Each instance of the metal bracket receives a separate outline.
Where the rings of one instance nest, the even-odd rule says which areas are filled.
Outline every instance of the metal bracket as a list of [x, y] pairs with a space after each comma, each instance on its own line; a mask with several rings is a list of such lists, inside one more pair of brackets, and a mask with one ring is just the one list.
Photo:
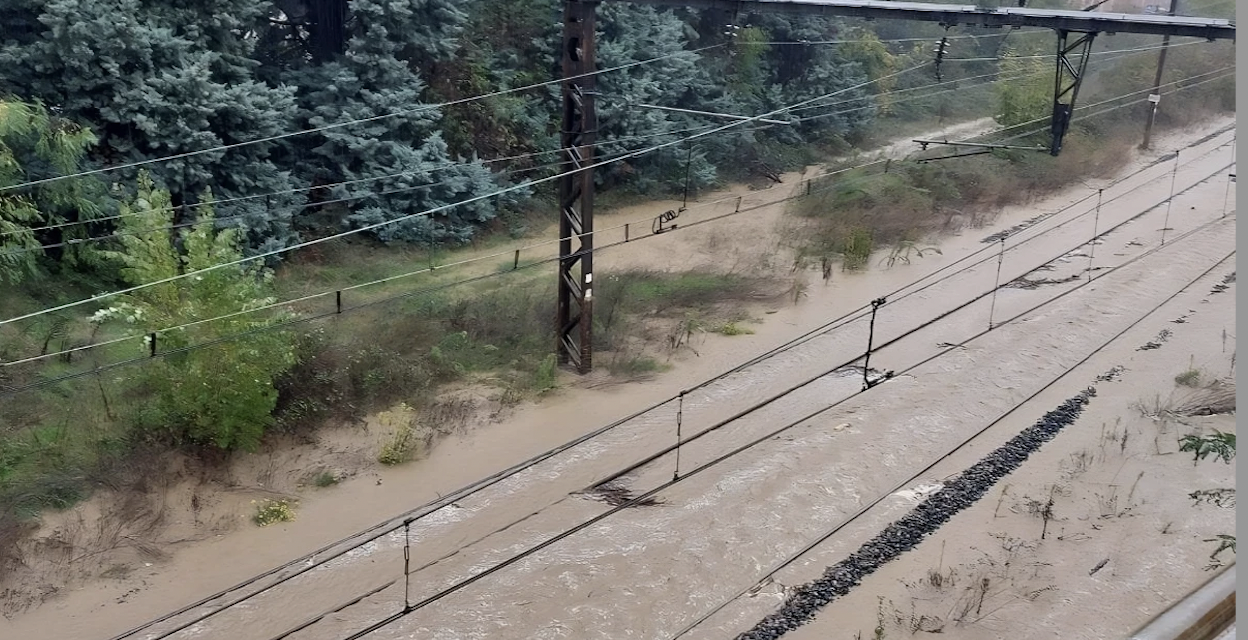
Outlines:
[[571, 364], [582, 375], [592, 370], [592, 313], [593, 205], [594, 187], [592, 166], [597, 123], [595, 107], [596, 77], [589, 74], [595, 71], [595, 22], [598, 0], [564, 0], [563, 46], [561, 54], [564, 79], [562, 85], [563, 103], [561, 146], [567, 157], [562, 169], [565, 174], [559, 181], [560, 228], [556, 330], [557, 334], [556, 354], [559, 364]]
[[1058, 29], [1057, 50], [1057, 59], [1050, 130], [1052, 139], [1049, 151], [1051, 156], [1059, 156], [1063, 141], [1072, 120], [1074, 107], [1085, 73], [1096, 32], [1086, 32], [1068, 43], [1070, 31]]
[[914, 142], [920, 144], [922, 150], [927, 150], [927, 145], [936, 144], [981, 148], [990, 150], [996, 149], [1039, 151], [1043, 151], [1048, 149], [1046, 147], [1009, 145], [985, 143], [975, 143], [955, 141], [946, 141], [915, 139]]

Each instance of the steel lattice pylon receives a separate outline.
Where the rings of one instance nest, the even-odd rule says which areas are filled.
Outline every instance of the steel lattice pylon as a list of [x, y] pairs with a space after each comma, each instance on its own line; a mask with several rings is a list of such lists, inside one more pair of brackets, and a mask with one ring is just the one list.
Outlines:
[[1052, 109], [1050, 154], [1057, 157], [1061, 150], [1063, 140], [1072, 119], [1075, 102], [1084, 77], [1094, 39], [1097, 34], [1093, 32], [1085, 32], [1068, 44], [1069, 31], [1058, 30], [1057, 59]]
[[592, 354], [593, 170], [585, 167], [592, 165], [597, 123], [595, 109], [595, 75], [590, 75], [595, 69], [595, 17], [598, 0], [565, 0], [562, 57], [563, 81], [562, 85], [563, 103], [561, 146], [565, 151], [564, 175], [559, 182], [560, 227], [557, 312], [556, 324], [558, 332], [556, 350], [559, 363], [573, 365], [581, 374], [592, 370]]

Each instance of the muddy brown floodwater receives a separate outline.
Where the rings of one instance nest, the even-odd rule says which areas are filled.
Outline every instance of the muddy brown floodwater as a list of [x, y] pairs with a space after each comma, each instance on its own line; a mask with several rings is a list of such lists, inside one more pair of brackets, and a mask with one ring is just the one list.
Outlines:
[[[953, 602], [996, 546], [1036, 564], [1035, 578], [1003, 578], [990, 597], [1021, 593], [1026, 605], [995, 608], [992, 620], [960, 618], [970, 637], [993, 637], [1043, 608], [1045, 623], [1029, 629], [1030, 637], [1090, 625], [1131, 626], [1201, 579], [1202, 536], [1235, 529], [1223, 510], [1204, 509], [1196, 521], [1167, 514], [1191, 512], [1186, 492], [1227, 481], [1235, 465], [1189, 463], [1173, 454], [1127, 496], [1136, 469], [1144, 470], [1157, 426], [1135, 418], [1115, 427], [1133, 431], [1130, 449], [1102, 454], [1095, 438], [1139, 394], [1172, 392], [1174, 376], [1192, 361], [1219, 375], [1228, 366], [1214, 336], [1233, 319], [1234, 288], [1212, 297], [1207, 288], [1234, 270], [1234, 201], [1222, 216], [1232, 128], [1184, 152], [1165, 247], [1159, 247], [1170, 165], [1158, 165], [1106, 188], [1094, 245], [1087, 186], [1002, 213], [992, 225], [938, 240], [943, 253], [810, 286], [806, 298], [770, 307], [753, 336], [708, 336], [695, 357], [649, 382], [605, 388], [570, 388], [554, 399], [443, 443], [426, 460], [386, 473], [383, 484], [362, 477], [302, 502], [297, 522], [238, 532], [186, 547], [170, 560], [117, 582], [88, 584], [0, 625], [4, 638], [106, 638], [655, 402], [978, 251], [978, 266], [947, 272], [893, 295], [877, 317], [872, 366], [900, 375], [861, 394], [861, 371], [837, 368], [859, 357], [869, 329], [864, 315], [743, 371], [687, 394], [680, 409], [686, 439], [804, 381], [807, 385], [680, 448], [681, 481], [654, 493], [659, 505], [618, 510], [585, 490], [673, 442], [677, 408], [671, 401], [573, 449], [544, 461], [339, 558], [191, 625], [222, 603], [215, 602], [153, 626], [134, 638], [152, 638], [189, 624], [170, 638], [272, 639], [316, 620], [287, 638], [342, 639], [412, 604], [435, 598], [367, 638], [665, 638], [752, 585], [770, 568], [1061, 374], [1210, 267], [1215, 271], [1070, 375], [1067, 388], [1081, 388], [1115, 364], [1127, 367], [1117, 393], [1095, 399], [1087, 415], [1009, 479], [1015, 508], [1047, 486], [1066, 485], [1059, 543], [1036, 543], [1034, 516], [982, 513], [989, 500], [964, 513], [919, 549], [884, 569], [800, 633], [873, 633], [879, 594], [902, 612], [954, 625], [925, 592], [909, 587], [946, 540], [941, 571], [957, 570], [943, 595]], [[668, 265], [671, 255], [685, 256], [673, 269], [756, 260], [779, 240], [783, 204], [704, 226], [706, 233], [674, 233], [597, 256], [599, 277], [628, 266]], [[689, 637], [728, 637], [775, 609], [783, 586], [807, 581], [899, 514], [908, 497], [898, 495], [749, 596], [734, 601]], [[1084, 203], [1035, 223], [1007, 240], [999, 281], [1049, 279], [1056, 284], [1003, 288], [995, 298], [984, 295], [998, 279], [995, 249], [984, 237], [1080, 200]], [[635, 496], [671, 483], [677, 460], [669, 453], [615, 481]], [[1230, 118], [1159, 141], [1159, 154], [1229, 127]], [[920, 485], [954, 474], [990, 446], [977, 444]], [[1183, 342], [1137, 353], [1134, 348], [1168, 326]], [[985, 443], [1000, 442], [1030, 422], [1024, 414], [984, 435]], [[1108, 567], [1088, 581], [1086, 561], [1103, 553], [1096, 544], [1116, 549]], [[1022, 412], [1034, 418], [1064, 397], [1055, 386]], [[1132, 514], [1103, 518], [1089, 509], [1093, 494]], [[777, 189], [740, 193], [744, 200], [773, 201]], [[694, 220], [736, 206], [726, 203], [689, 215]], [[1143, 584], [1153, 593], [1141, 606], [1130, 599]], [[1093, 462], [1062, 463], [1086, 447]], [[1136, 158], [1123, 176], [1154, 161], [1155, 156]], [[404, 579], [404, 545], [410, 545], [412, 572]], [[1102, 606], [1118, 606], [1118, 617], [1093, 615]], [[760, 443], [717, 463], [718, 458], [755, 440]], [[1169, 421], [1167, 436], [1192, 426]], [[460, 589], [458, 583], [486, 571], [490, 574]], [[1085, 284], [1091, 252], [1096, 281]], [[1164, 534], [1157, 522], [1172, 516], [1175, 522]], [[1191, 308], [1189, 323], [1168, 323]], [[1227, 419], [1205, 418], [1230, 430]]]

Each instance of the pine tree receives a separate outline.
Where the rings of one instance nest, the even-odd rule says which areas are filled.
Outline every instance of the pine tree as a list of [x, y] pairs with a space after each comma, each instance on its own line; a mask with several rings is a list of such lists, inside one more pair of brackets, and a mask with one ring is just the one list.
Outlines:
[[[270, 47], [280, 42], [307, 50], [306, 56], [267, 56], [272, 60], [285, 59], [283, 68], [267, 70], [269, 76], [298, 86], [299, 124], [306, 128], [318, 128], [354, 120], [367, 120], [291, 140], [290, 153], [301, 158], [296, 168], [302, 180], [318, 185], [330, 185], [317, 196], [346, 210], [335, 223], [349, 229], [382, 223], [495, 190], [499, 184], [482, 163], [456, 164], [438, 128], [441, 113], [423, 104], [424, 83], [417, 69], [449, 54], [467, 16], [450, 0], [404, 0], [396, 2], [357, 0], [329, 8], [310, 2], [304, 15], [346, 15], [339, 43], [323, 32], [339, 33], [337, 23], [313, 23], [307, 16], [299, 26], [274, 25], [285, 31], [280, 38], [270, 38]], [[430, 217], [416, 217], [376, 229], [371, 234], [385, 242], [455, 243], [469, 240], [476, 226], [495, 217], [499, 208], [515, 199], [488, 199], [447, 210]], [[306, 31], [315, 48], [301, 42], [301, 33]]]
[[[251, 35], [260, 16], [258, 4], [249, 0], [218, 0], [190, 3], [167, 0], [14, 0], [6, 4], [0, 19], [19, 25], [0, 46], [0, 66], [6, 69], [0, 89], [55, 106], [63, 116], [89, 124], [101, 139], [87, 159], [95, 165], [111, 165], [229, 145], [290, 131], [294, 90], [266, 85], [255, 79]], [[294, 188], [289, 173], [277, 168], [274, 144], [257, 144], [217, 153], [199, 155], [149, 166], [156, 181], [171, 192], [173, 206], [180, 208], [175, 222], [183, 222], [195, 214], [179, 207], [196, 204], [196, 195], [210, 185], [224, 201]], [[233, 202], [219, 206], [220, 222], [245, 227], [251, 247], [270, 247], [290, 241], [289, 206], [298, 200], [290, 198]], [[113, 172], [108, 178], [131, 185], [134, 172]]]

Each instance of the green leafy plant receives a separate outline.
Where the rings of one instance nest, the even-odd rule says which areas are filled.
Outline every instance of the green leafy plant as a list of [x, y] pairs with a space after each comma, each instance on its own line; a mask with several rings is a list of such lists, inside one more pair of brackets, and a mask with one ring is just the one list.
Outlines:
[[379, 463], [390, 466], [404, 463], [412, 459], [420, 443], [416, 433], [415, 418], [415, 410], [405, 403], [401, 403], [394, 409], [380, 414], [378, 420], [385, 426], [391, 429], [391, 434], [382, 447], [377, 458]]
[[[216, 229], [212, 206], [198, 206], [199, 218], [181, 234], [180, 250], [165, 227], [173, 223], [170, 193], [156, 188], [147, 174], [139, 175], [139, 194], [131, 204], [122, 206], [120, 251], [107, 251], [102, 254], [119, 265], [121, 276], [132, 285], [159, 283], [113, 299], [113, 305], [92, 315], [92, 322], [123, 324], [144, 330], [140, 350], [168, 351], [219, 340], [215, 345], [159, 359], [143, 370], [143, 383], [152, 396], [135, 407], [134, 422], [149, 433], [162, 434], [174, 441], [213, 445], [222, 449], [256, 450], [266, 429], [274, 423], [272, 414], [278, 399], [273, 380], [295, 363], [294, 339], [286, 332], [266, 329], [285, 318], [280, 314], [260, 312], [237, 314], [275, 301], [269, 294], [273, 274], [250, 264], [231, 264], [242, 258], [238, 228]], [[199, 319], [230, 314], [237, 315], [217, 322], [192, 324]], [[166, 282], [183, 274], [210, 268], [207, 272]], [[153, 332], [173, 325], [185, 328], [157, 333]], [[206, 192], [200, 201], [211, 202], [211, 195]]]
[[319, 488], [325, 488], [337, 484], [340, 480], [337, 475], [330, 471], [325, 470], [320, 472], [313, 477], [313, 484]]
[[1180, 438], [1180, 452], [1189, 452], [1194, 454], [1194, 464], [1211, 455], [1228, 463], [1235, 457], [1236, 449], [1236, 436], [1232, 433], [1227, 433], [1215, 430], [1215, 434], [1206, 436], [1188, 435]]
[[256, 506], [256, 510], [252, 517], [253, 522], [258, 526], [262, 527], [277, 523], [293, 521], [295, 517], [294, 505], [291, 501], [283, 499], [267, 499], [259, 502], [253, 501]]
[[534, 387], [540, 393], [548, 391], [555, 388], [557, 383], [556, 372], [557, 374], [557, 359], [555, 354], [549, 354], [539, 363], [534, 373]]
[[735, 322], [728, 322], [716, 328], [716, 332], [726, 336], [751, 335], [755, 333], [752, 329], [741, 325]]

